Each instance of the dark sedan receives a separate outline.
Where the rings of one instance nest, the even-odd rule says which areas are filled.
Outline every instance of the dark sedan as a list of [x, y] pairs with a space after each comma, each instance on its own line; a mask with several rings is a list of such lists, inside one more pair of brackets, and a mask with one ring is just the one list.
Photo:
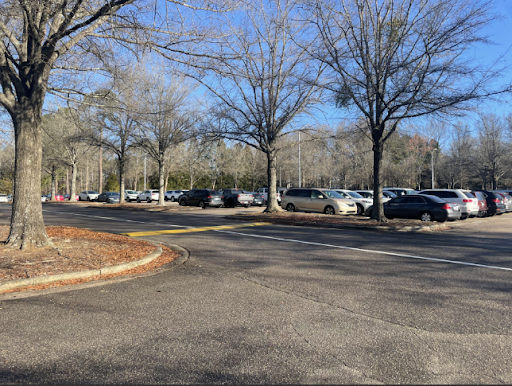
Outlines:
[[210, 189], [192, 189], [185, 194], [180, 196], [178, 199], [179, 205], [184, 206], [188, 205], [191, 206], [198, 206], [204, 209], [209, 206], [212, 207], [219, 207], [223, 205], [223, 196], [217, 191]]
[[[455, 220], [460, 219], [461, 213], [458, 203], [447, 202], [437, 196], [414, 194], [408, 194], [394, 198], [383, 204], [385, 217], [391, 219], [395, 218], [416, 219], [423, 221], [431, 221], [444, 222], [447, 220]], [[371, 215], [372, 207], [367, 209], [367, 214]]]
[[100, 193], [97, 199], [98, 202], [115, 203], [119, 203], [120, 201], [120, 197], [119, 193], [115, 192], [107, 192]]

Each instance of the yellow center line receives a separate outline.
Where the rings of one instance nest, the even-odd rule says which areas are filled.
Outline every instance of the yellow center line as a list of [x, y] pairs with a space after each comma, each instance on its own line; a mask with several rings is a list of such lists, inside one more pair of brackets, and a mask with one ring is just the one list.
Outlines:
[[254, 222], [256, 223], [242, 224], [233, 225], [213, 226], [192, 228], [173, 230], [150, 231], [144, 232], [138, 232], [124, 233], [120, 234], [132, 237], [145, 236], [159, 235], [166, 234], [177, 234], [197, 232], [217, 230], [234, 229], [238, 228], [259, 226], [268, 225], [272, 225], [272, 223], [260, 222]]

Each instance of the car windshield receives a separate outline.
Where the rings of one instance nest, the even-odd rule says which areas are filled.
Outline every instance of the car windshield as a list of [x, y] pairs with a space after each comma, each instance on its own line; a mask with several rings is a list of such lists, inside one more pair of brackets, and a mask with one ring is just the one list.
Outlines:
[[326, 190], [322, 191], [327, 197], [332, 198], [339, 198], [339, 199], [343, 198], [340, 194], [335, 191], [331, 190]]
[[364, 198], [364, 197], [357, 193], [356, 192], [348, 191], [347, 193], [354, 198]]
[[91, 194], [99, 194], [95, 191], [89, 191], [86, 193]]

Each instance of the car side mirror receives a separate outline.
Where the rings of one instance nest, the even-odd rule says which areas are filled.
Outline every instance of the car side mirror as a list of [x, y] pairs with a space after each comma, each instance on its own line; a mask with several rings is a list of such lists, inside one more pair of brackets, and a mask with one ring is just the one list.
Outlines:
[[318, 198], [321, 199], [325, 199], [325, 196], [321, 195], [319, 195]]

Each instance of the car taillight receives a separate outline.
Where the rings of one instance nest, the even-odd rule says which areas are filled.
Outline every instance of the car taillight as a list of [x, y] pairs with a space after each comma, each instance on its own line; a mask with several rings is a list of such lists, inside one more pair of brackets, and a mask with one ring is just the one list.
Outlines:
[[463, 202], [472, 202], [472, 200], [470, 199], [463, 199]]
[[240, 194], [237, 194], [237, 198], [240, 198]]
[[451, 206], [447, 203], [443, 205], [442, 209], [446, 209], [445, 210], [451, 209]]
[[213, 197], [210, 195], [206, 197], [208, 198], [206, 199], [211, 199]]
[[496, 198], [492, 200], [493, 202], [498, 203], [500, 202], [500, 200]]

